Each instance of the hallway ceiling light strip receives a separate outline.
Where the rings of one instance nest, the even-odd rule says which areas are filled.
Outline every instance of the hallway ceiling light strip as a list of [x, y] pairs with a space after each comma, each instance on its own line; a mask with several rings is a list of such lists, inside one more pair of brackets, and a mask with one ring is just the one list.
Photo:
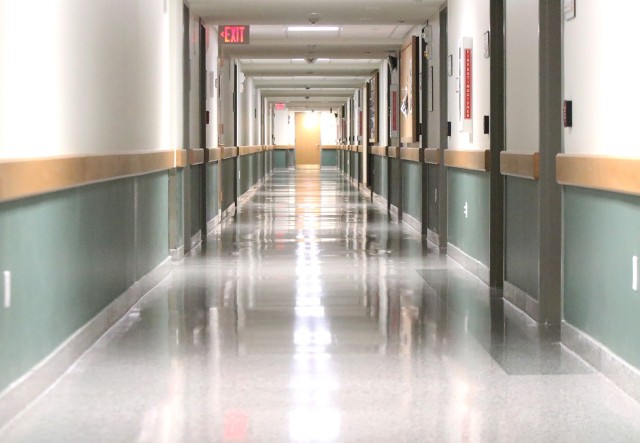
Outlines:
[[336, 32], [340, 30], [340, 26], [288, 26], [287, 29], [288, 32]]

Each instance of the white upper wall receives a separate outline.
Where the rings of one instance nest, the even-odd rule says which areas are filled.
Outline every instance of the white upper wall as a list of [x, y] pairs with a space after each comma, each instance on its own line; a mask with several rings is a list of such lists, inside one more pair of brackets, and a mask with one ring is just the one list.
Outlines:
[[290, 142], [289, 137], [289, 111], [285, 110], [275, 110], [274, 113], [274, 127], [275, 145], [289, 145]]
[[115, 2], [108, 0], [95, 0], [82, 3], [81, 7], [71, 0], [0, 1], [0, 158], [28, 158], [72, 154], [90, 154], [168, 149], [174, 147], [179, 137], [175, 129], [176, 114], [170, 106], [177, 104], [176, 71], [170, 68], [171, 58], [180, 55], [175, 37], [169, 31], [181, 32], [181, 27], [170, 21], [170, 12], [182, 14], [182, 2], [168, 1], [166, 11], [162, 1], [146, 0]]
[[[432, 39], [430, 59], [428, 63], [430, 68], [427, 80], [432, 82], [432, 96], [427, 99], [433, 101], [433, 111], [429, 111], [429, 102], [424, 112], [428, 112], [428, 133], [427, 148], [440, 148], [440, 105], [439, 103], [440, 97], [440, 22], [439, 13], [432, 16], [428, 21], [432, 31]], [[429, 84], [424, 87], [429, 89]]]
[[[449, 120], [452, 124], [452, 133], [449, 144], [449, 149], [489, 149], [489, 135], [483, 134], [483, 115], [489, 115], [490, 107], [490, 59], [484, 59], [483, 42], [483, 35], [490, 28], [489, 0], [450, 0], [448, 8], [448, 48], [449, 54], [453, 55], [453, 76], [448, 77], [448, 108]], [[473, 85], [472, 92], [473, 96], [472, 105], [473, 130], [472, 134], [460, 131], [462, 125], [459, 115], [459, 87], [457, 86], [459, 74], [458, 51], [463, 37], [472, 37], [473, 41]]]
[[383, 60], [380, 64], [379, 69], [378, 92], [378, 141], [377, 145], [382, 146], [388, 146], [389, 142], [388, 137], [388, 121], [389, 115], [388, 106], [389, 101], [388, 94], [388, 60]]
[[521, 153], [531, 153], [539, 151], [539, 4], [539, 0], [506, 0], [505, 8], [506, 24], [506, 150]]
[[219, 53], [217, 39], [217, 27], [207, 26], [207, 57], [206, 61], [207, 71], [206, 85], [207, 103], [207, 109], [210, 113], [209, 118], [209, 125], [207, 125], [207, 141], [206, 146], [210, 148], [218, 146], [218, 112], [218, 91], [219, 87], [216, 87], [216, 81], [218, 74], [218, 55]]
[[336, 145], [338, 136], [337, 131], [337, 120], [334, 113], [328, 112], [321, 112], [321, 145]]
[[640, 14], [640, 2], [624, 2], [624, 7], [618, 9], [610, 1], [600, 0], [579, 1], [576, 18], [564, 23], [564, 98], [573, 101], [573, 127], [564, 130], [564, 152], [572, 154], [583, 154], [640, 157], [637, 136], [634, 132], [638, 126], [637, 104], [640, 100], [640, 89], [632, 85], [637, 76], [634, 71], [636, 64], [631, 31], [637, 27], [637, 18]]

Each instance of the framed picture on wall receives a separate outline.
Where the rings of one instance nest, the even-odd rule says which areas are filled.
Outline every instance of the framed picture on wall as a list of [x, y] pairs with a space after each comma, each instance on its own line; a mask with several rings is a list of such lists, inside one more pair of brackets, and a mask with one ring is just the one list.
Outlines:
[[418, 141], [418, 68], [419, 59], [418, 56], [418, 37], [411, 36], [404, 44], [401, 50], [400, 57], [400, 127], [401, 142], [405, 143], [414, 143]]
[[368, 96], [368, 135], [369, 143], [376, 144], [378, 141], [378, 102], [379, 74], [375, 73], [368, 83], [367, 98]]

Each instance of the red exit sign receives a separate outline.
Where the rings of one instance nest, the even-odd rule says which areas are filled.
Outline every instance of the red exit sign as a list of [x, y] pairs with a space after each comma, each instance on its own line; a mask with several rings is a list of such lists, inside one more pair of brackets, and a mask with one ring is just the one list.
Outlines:
[[222, 25], [218, 27], [219, 33], [219, 44], [250, 44], [250, 25]]

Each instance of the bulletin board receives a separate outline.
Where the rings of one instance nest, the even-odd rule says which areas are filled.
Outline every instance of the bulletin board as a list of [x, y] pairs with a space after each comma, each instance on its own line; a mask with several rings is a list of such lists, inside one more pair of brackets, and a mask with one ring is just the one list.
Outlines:
[[379, 120], [378, 107], [379, 74], [379, 73], [376, 72], [368, 83], [368, 89], [367, 93], [368, 101], [368, 133], [369, 143], [374, 144], [378, 144], [378, 124]]
[[401, 50], [400, 57], [400, 123], [401, 141], [404, 143], [414, 143], [418, 141], [418, 68], [419, 59], [418, 56], [418, 37], [412, 36], [406, 41]]

